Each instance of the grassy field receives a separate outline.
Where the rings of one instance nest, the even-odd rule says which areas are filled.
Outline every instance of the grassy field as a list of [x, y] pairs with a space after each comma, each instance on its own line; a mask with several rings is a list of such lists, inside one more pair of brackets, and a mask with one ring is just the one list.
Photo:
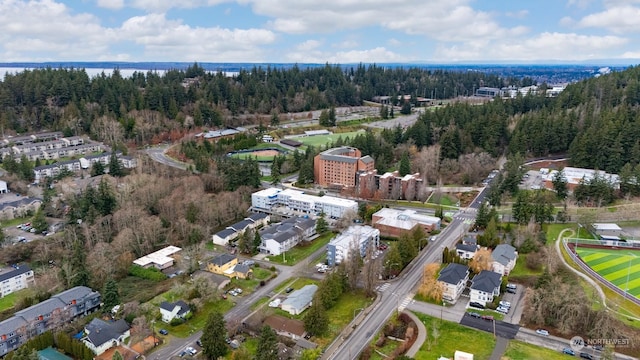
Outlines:
[[624, 291], [628, 288], [628, 293], [636, 297], [640, 297], [640, 278], [636, 275], [640, 273], [640, 251], [627, 249], [613, 250], [582, 248], [578, 247], [576, 250], [579, 256], [595, 271]]
[[508, 343], [507, 350], [501, 359], [508, 360], [558, 360], [567, 359], [569, 356], [560, 352], [526, 343], [519, 341], [513, 340]]
[[441, 193], [443, 194], [434, 194], [436, 193], [432, 194], [427, 201], [428, 203], [437, 204], [445, 206], [455, 206], [458, 201], [458, 199], [453, 196], [447, 194]]
[[336, 133], [328, 135], [320, 135], [305, 137], [301, 137], [293, 139], [303, 143], [304, 145], [309, 146], [319, 147], [337, 141], [341, 136], [344, 141], [348, 136], [351, 140], [360, 133], [363, 133], [363, 131], [353, 131], [355, 132]]
[[354, 311], [359, 309], [368, 307], [373, 302], [373, 298], [368, 298], [361, 293], [343, 293], [340, 297], [336, 304], [332, 308], [328, 310], [329, 324], [329, 330], [327, 334], [320, 338], [314, 336], [311, 340], [317, 343], [320, 348], [327, 346], [342, 330], [346, 326], [353, 320]]
[[28, 289], [24, 289], [26, 290], [23, 290], [11, 293], [1, 298], [0, 299], [0, 312], [13, 308], [18, 300], [24, 295], [28, 295], [29, 294]]
[[[414, 358], [417, 360], [428, 360], [437, 359], [440, 355], [449, 358], [453, 358], [454, 352], [458, 350], [474, 354], [474, 359], [479, 360], [485, 360], [489, 359], [495, 345], [495, 340], [492, 334], [483, 331], [471, 329], [455, 323], [446, 321], [442, 322], [438, 319], [423, 314], [415, 313], [425, 325], [429, 333], [431, 341], [431, 347], [429, 350], [429, 340], [424, 343]], [[433, 331], [431, 330], [434, 326], [438, 327], [440, 336], [435, 342], [432, 336]]]
[[269, 261], [280, 264], [287, 265], [294, 265], [310, 256], [312, 253], [326, 245], [334, 235], [334, 234], [330, 232], [325, 234], [324, 234], [314, 240], [309, 244], [304, 242], [296, 246], [292, 249], [286, 252], [284, 255], [272, 256], [269, 257]]
[[237, 158], [242, 160], [251, 159], [256, 160], [260, 162], [266, 162], [273, 161], [274, 156], [266, 155], [262, 155], [258, 156], [253, 153], [249, 152], [247, 153], [236, 153], [231, 155], [232, 158]]

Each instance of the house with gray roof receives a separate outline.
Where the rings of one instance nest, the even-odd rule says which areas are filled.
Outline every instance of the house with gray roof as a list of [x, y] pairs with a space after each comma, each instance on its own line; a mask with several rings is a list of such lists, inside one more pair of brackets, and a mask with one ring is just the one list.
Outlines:
[[214, 244], [224, 246], [228, 244], [230, 242], [234, 240], [239, 236], [239, 232], [231, 228], [227, 228], [220, 231], [212, 236], [212, 240]]
[[122, 319], [112, 322], [108, 322], [98, 318], [94, 318], [90, 323], [86, 325], [84, 331], [86, 336], [82, 340], [87, 347], [93, 351], [96, 355], [100, 355], [110, 348], [118, 346], [122, 344], [126, 338], [130, 337], [130, 328], [126, 321]]
[[477, 245], [468, 244], [462, 243], [460, 243], [456, 245], [456, 252], [459, 257], [463, 259], [467, 259], [468, 260], [473, 258], [474, 257], [477, 250]]
[[173, 303], [165, 301], [161, 302], [159, 307], [163, 322], [170, 323], [174, 318], [184, 319], [186, 315], [190, 313], [190, 308], [188, 304], [181, 300], [176, 301], [178, 302]]
[[450, 263], [443, 269], [441, 271], [437, 280], [442, 287], [443, 291], [442, 299], [451, 303], [455, 303], [465, 288], [469, 277], [469, 266], [454, 263]]
[[0, 270], [0, 297], [3, 297], [13, 292], [26, 288], [35, 283], [34, 274], [33, 270], [27, 265], [16, 265]]
[[262, 242], [259, 248], [261, 252], [273, 255], [279, 255], [289, 250], [304, 240], [308, 239], [315, 234], [316, 220], [308, 218], [298, 217], [292, 217], [277, 224], [273, 224], [260, 232]]
[[471, 287], [470, 288], [470, 302], [475, 302], [486, 306], [487, 303], [493, 302], [494, 297], [500, 295], [500, 290], [502, 275], [493, 271], [483, 270], [473, 278]]
[[492, 261], [491, 265], [494, 272], [498, 273], [504, 276], [508, 276], [515, 266], [517, 260], [518, 254], [515, 248], [508, 244], [499, 244], [493, 251], [491, 255]]
[[313, 297], [317, 290], [319, 286], [313, 284], [309, 284], [298, 290], [292, 292], [282, 304], [281, 309], [288, 312], [292, 315], [297, 315], [301, 313], [305, 310], [312, 305]]

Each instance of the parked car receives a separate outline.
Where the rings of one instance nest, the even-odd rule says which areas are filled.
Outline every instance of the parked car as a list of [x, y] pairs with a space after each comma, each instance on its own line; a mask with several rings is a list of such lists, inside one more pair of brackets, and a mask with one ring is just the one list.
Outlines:
[[237, 296], [238, 295], [236, 291], [234, 290], [230, 290], [228, 293], [233, 296]]
[[242, 294], [243, 290], [240, 288], [236, 288], [235, 291], [237, 294]]
[[224, 294], [221, 294], [221, 298], [226, 300], [228, 298], [226, 294], [222, 293]]
[[568, 348], [563, 348], [562, 351], [563, 354], [572, 355], [570, 356], [575, 356], [575, 352], [572, 349]]
[[291, 287], [287, 287], [289, 288], [286, 288], [285, 292], [287, 293], [291, 293], [294, 289]]
[[591, 360], [593, 360], [596, 358], [592, 355], [584, 352], [581, 352], [579, 355], [580, 358]]
[[202, 347], [202, 343], [200, 339], [199, 338], [196, 342], [196, 344], [200, 347]]
[[496, 309], [496, 311], [501, 313], [506, 314], [509, 312], [509, 308], [503, 307], [501, 306]]
[[472, 307], [482, 309], [486, 308], [485, 307], [485, 306], [479, 303], [475, 302], [470, 302], [469, 306]]
[[499, 305], [503, 307], [510, 308], [511, 306], [510, 302], [505, 301], [501, 301], [500, 300]]
[[473, 312], [468, 312], [467, 314], [473, 317], [477, 318], [481, 318], [481, 315], [479, 313]]
[[536, 332], [537, 334], [545, 336], [549, 336], [549, 332], [547, 330], [543, 329], [537, 329]]
[[604, 349], [605, 348], [601, 345], [594, 345], [593, 348], [597, 351], [603, 351]]
[[168, 331], [165, 329], [161, 329], [160, 328], [159, 333], [163, 335], [168, 335]]
[[179, 357], [184, 357], [186, 354], [187, 356], [187, 354], [186, 350], [183, 350], [179, 355]]
[[512, 294], [516, 294], [516, 289], [514, 288], [507, 288], [506, 290], [507, 292]]
[[485, 320], [493, 321], [494, 319], [494, 317], [490, 315], [483, 315], [481, 318]]
[[248, 266], [253, 266], [255, 263], [255, 261], [251, 260], [245, 260], [243, 263], [243, 265]]
[[186, 350], [187, 352], [193, 356], [193, 355], [197, 354], [197, 350], [195, 348], [191, 347], [187, 347]]

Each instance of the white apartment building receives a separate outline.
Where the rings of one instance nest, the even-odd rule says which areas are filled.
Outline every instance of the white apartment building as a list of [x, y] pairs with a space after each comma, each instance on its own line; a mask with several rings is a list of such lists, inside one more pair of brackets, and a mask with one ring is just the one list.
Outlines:
[[28, 265], [16, 265], [14, 266], [0, 270], [0, 297], [3, 297], [13, 292], [27, 288], [35, 283], [33, 270]]
[[291, 210], [309, 214], [314, 214], [318, 215], [323, 213], [328, 217], [335, 218], [339, 218], [349, 211], [357, 212], [358, 208], [357, 201], [329, 196], [317, 196], [306, 194], [302, 191], [290, 189], [269, 188], [252, 194], [252, 207], [256, 210], [271, 210], [276, 206], [284, 206]]
[[368, 246], [373, 246], [374, 250], [378, 248], [380, 239], [380, 232], [379, 230], [367, 225], [353, 225], [339, 235], [335, 238], [331, 240], [327, 246], [327, 261], [329, 266], [333, 266], [340, 263], [349, 257], [349, 250], [354, 247], [358, 249], [360, 256], [365, 257]]

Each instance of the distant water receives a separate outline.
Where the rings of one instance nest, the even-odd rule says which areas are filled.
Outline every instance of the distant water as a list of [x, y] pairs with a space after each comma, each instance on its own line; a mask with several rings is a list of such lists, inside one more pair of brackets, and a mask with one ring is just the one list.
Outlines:
[[[119, 69], [120, 73], [122, 77], [127, 78], [132, 76], [134, 72], [141, 72], [145, 74], [150, 71], [158, 73], [160, 75], [164, 75], [168, 71], [163, 69], [157, 70], [128, 68], [126, 69]], [[32, 70], [35, 68], [19, 67], [0, 67], [0, 81], [4, 80], [6, 73], [13, 74], [22, 72], [25, 70]], [[106, 76], [110, 76], [113, 72], [113, 68], [84, 68], [89, 77], [92, 78], [100, 75], [103, 71]], [[222, 72], [227, 76], [233, 76], [238, 74], [240, 72], [228, 71]]]
[[[34, 68], [8, 67], [0, 67], [0, 80], [4, 80], [6, 73], [14, 74], [22, 72], [25, 70], [33, 70]], [[109, 69], [103, 68], [84, 68], [89, 77], [92, 78], [99, 75], [104, 72], [106, 76], [110, 76], [113, 72], [113, 68]], [[122, 77], [131, 77], [135, 71], [139, 72], [146, 73], [151, 70], [143, 69], [119, 69], [120, 73]], [[167, 71], [165, 70], [152, 70], [162, 75]]]

